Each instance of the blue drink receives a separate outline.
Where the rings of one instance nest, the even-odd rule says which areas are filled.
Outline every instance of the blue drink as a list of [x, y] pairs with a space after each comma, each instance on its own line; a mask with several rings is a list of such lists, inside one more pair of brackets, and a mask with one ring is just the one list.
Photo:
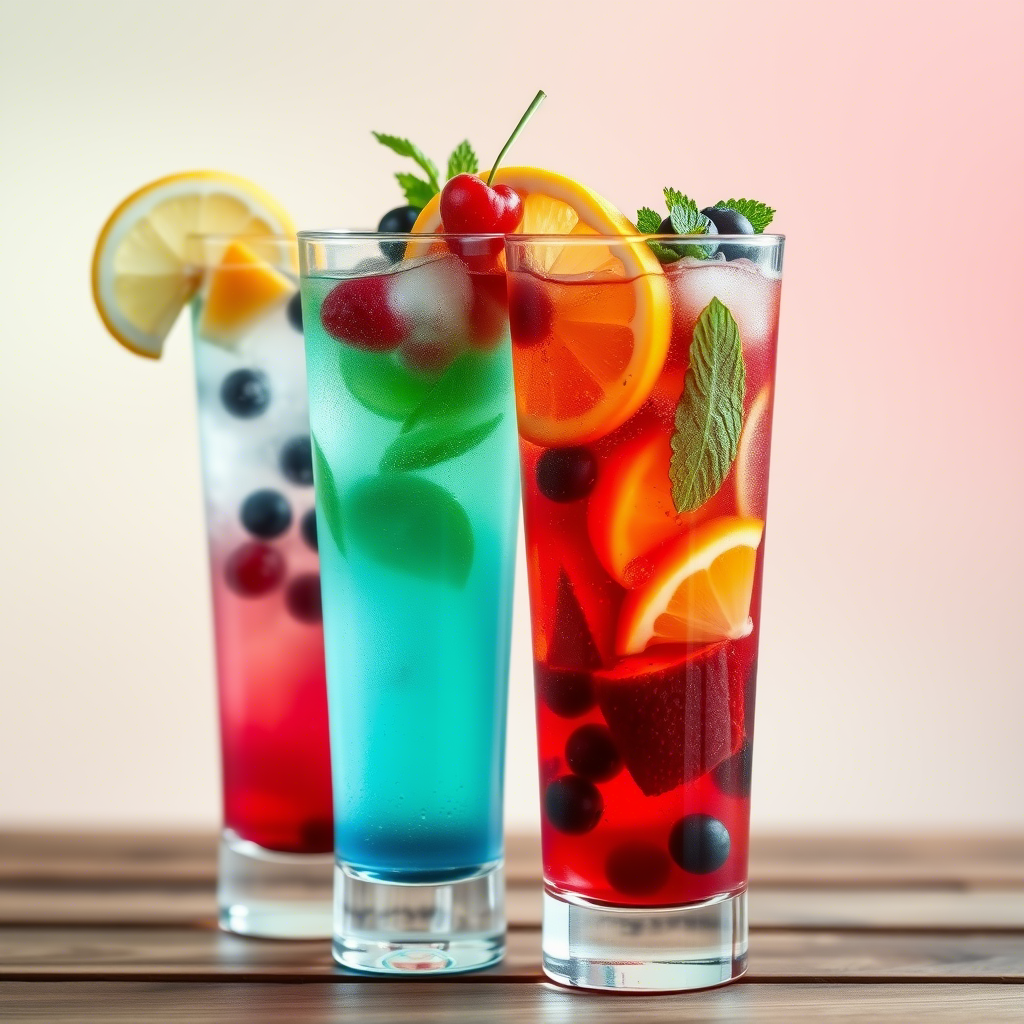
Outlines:
[[[302, 293], [315, 473], [333, 767], [339, 896], [336, 902], [336, 956], [351, 967], [381, 970], [409, 968], [400, 957], [430, 941], [432, 950], [450, 937], [436, 934], [437, 906], [462, 892], [476, 912], [485, 887], [495, 901], [502, 855], [503, 760], [519, 476], [503, 273], [471, 273], [464, 262], [448, 252], [386, 264], [374, 239], [319, 235], [303, 239]], [[379, 924], [367, 932], [363, 913], [358, 934], [339, 920], [346, 899], [368, 898], [379, 908], [381, 887], [398, 883], [390, 895], [428, 900], [433, 924], [413, 935]], [[500, 957], [494, 934], [504, 932], [498, 905], [490, 905], [484, 952], [462, 948], [470, 928], [458, 926], [437, 969], [475, 968]]]

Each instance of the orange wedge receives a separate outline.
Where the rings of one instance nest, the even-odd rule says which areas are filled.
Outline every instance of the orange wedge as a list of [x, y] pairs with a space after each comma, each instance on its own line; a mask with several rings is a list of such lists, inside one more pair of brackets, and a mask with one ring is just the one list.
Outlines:
[[213, 171], [194, 171], [169, 176], [146, 185], [123, 201], [107, 220], [96, 244], [92, 268], [92, 281], [95, 304], [106, 327], [121, 344], [140, 355], [159, 358], [166, 337], [182, 309], [200, 285], [200, 277], [192, 268], [186, 251], [189, 234], [224, 235], [293, 235], [295, 229], [288, 215], [275, 200], [256, 185], [235, 176]]
[[620, 614], [615, 648], [619, 655], [639, 654], [652, 645], [671, 643], [709, 643], [726, 639], [738, 639], [750, 633], [752, 626], [749, 616], [757, 552], [763, 533], [763, 521], [753, 518], [723, 517], [710, 521], [660, 548], [650, 580], [625, 596]]
[[288, 299], [296, 290], [295, 283], [271, 264], [257, 255], [250, 246], [238, 241], [231, 241], [227, 246], [220, 264], [209, 274], [197, 330], [203, 337], [223, 345], [231, 345], [255, 321]]

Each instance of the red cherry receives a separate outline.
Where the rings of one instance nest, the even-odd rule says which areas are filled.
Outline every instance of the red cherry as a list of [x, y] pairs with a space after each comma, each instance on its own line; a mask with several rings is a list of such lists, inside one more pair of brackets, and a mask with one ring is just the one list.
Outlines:
[[225, 579], [230, 588], [240, 595], [247, 597], [257, 597], [272, 591], [282, 581], [285, 571], [285, 560], [279, 551], [268, 545], [257, 542], [247, 542], [232, 553], [225, 566]]
[[507, 185], [488, 186], [484, 180], [472, 174], [460, 174], [449, 180], [441, 193], [440, 207], [441, 219], [447, 232], [459, 234], [504, 234], [514, 230], [522, 217], [522, 201], [516, 192]]
[[391, 351], [399, 345], [408, 333], [408, 325], [392, 308], [388, 300], [388, 284], [384, 275], [375, 275], [341, 281], [328, 294], [321, 307], [321, 323], [328, 334], [340, 341], [371, 351]]
[[497, 230], [503, 234], [512, 233], [518, 226], [523, 216], [523, 204], [521, 198], [509, 185], [496, 185], [492, 190], [503, 200], [504, 208], [500, 216]]
[[472, 300], [469, 316], [469, 342], [472, 347], [483, 350], [488, 350], [496, 346], [504, 336], [508, 319], [508, 305], [505, 275], [500, 273], [484, 274], [471, 273], [470, 278], [472, 289]]

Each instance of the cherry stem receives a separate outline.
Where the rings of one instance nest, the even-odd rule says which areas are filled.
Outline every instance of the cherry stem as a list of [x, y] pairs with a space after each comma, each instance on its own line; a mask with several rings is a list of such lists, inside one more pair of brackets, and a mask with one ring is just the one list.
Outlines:
[[516, 126], [500, 152], [486, 180], [486, 184], [489, 186], [502, 160], [523, 128], [546, 97], [544, 90], [539, 90], [533, 100]]

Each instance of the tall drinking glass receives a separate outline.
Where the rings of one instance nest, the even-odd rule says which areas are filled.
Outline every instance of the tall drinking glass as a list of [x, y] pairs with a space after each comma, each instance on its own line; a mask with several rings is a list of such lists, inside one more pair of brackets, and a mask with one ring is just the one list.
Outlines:
[[765, 235], [683, 238], [520, 236], [506, 240], [513, 361], [520, 441], [538, 718], [544, 872], [543, 964], [547, 975], [564, 984], [600, 989], [681, 990], [721, 984], [744, 973], [747, 948], [746, 891], [752, 732], [783, 239]]
[[203, 281], [192, 303], [195, 366], [213, 598], [222, 749], [224, 827], [221, 840], [218, 891], [220, 925], [243, 934], [284, 937], [317, 937], [331, 934], [332, 802], [317, 542], [300, 305], [297, 290], [297, 253], [295, 239], [203, 237], [191, 239], [192, 263]]
[[299, 236], [310, 409], [319, 529], [335, 800], [336, 851], [334, 957], [348, 967], [375, 972], [471, 970], [498, 961], [504, 950], [502, 807], [507, 682], [518, 493], [505, 277], [497, 262], [501, 239], [304, 232]]

